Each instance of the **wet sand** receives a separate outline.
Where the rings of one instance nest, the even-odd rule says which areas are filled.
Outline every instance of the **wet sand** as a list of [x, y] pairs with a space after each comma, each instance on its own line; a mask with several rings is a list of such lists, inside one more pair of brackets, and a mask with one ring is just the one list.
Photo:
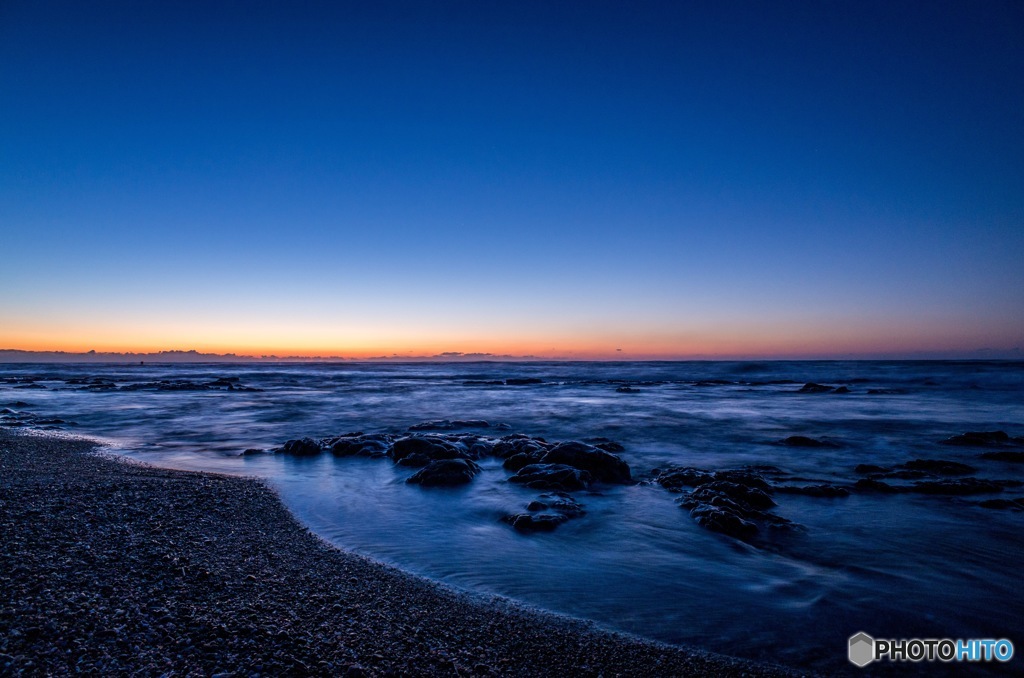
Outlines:
[[481, 599], [331, 546], [297, 523], [270, 488], [254, 479], [160, 469], [92, 453], [94, 445], [84, 441], [0, 432], [0, 673], [59, 674], [89, 672], [152, 675], [648, 675], [791, 675], [788, 670], [606, 631], [590, 623], [537, 611], [503, 599]]

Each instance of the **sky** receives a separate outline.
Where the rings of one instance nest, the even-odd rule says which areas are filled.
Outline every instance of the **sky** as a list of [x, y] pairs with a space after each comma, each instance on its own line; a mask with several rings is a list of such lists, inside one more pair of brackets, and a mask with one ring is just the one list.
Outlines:
[[813, 357], [1017, 354], [1024, 343], [1024, 4], [1017, 2], [388, 2], [62, 2], [2, 0], [0, 4], [0, 348], [54, 351], [196, 351], [251, 354], [369, 356], [459, 352], [575, 358]]

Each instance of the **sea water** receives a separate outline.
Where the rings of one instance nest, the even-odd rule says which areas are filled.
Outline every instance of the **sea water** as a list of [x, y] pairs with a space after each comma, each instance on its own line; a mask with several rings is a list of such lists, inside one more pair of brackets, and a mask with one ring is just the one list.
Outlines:
[[[0, 365], [0, 378], [31, 378], [43, 388], [17, 388], [25, 383], [0, 383], [0, 408], [25, 400], [29, 412], [75, 422], [68, 430], [109, 440], [119, 453], [162, 466], [256, 476], [270, 482], [301, 521], [338, 546], [475, 593], [497, 594], [650, 638], [818, 670], [846, 670], [846, 638], [861, 630], [875, 637], [1009, 638], [1024, 647], [1024, 598], [1020, 568], [1024, 557], [1024, 512], [980, 507], [983, 499], [1024, 497], [1024, 488], [1010, 488], [997, 495], [958, 497], [854, 492], [845, 499], [776, 494], [776, 513], [803, 527], [749, 543], [703, 529], [677, 503], [678, 496], [649, 481], [651, 469], [680, 465], [716, 470], [768, 464], [813, 484], [852, 485], [857, 464], [897, 465], [913, 459], [944, 459], [972, 465], [978, 478], [1024, 481], [1024, 465], [981, 459], [982, 449], [941, 445], [940, 441], [964, 431], [997, 430], [1024, 436], [1024, 362], [833, 362], [405, 363], [122, 365]], [[499, 459], [484, 459], [482, 473], [462, 488], [425, 488], [404, 483], [414, 470], [381, 459], [239, 455], [246, 448], [272, 449], [293, 438], [333, 436], [352, 431], [401, 433], [415, 423], [440, 419], [480, 419], [509, 425], [509, 431], [477, 430], [496, 437], [513, 431], [560, 441], [602, 436], [620, 442], [638, 485], [601, 485], [575, 495], [587, 513], [547, 534], [521, 534], [500, 520], [542, 493], [510, 483]], [[261, 390], [120, 390], [161, 380], [210, 381], [236, 377], [239, 384]], [[793, 434], [829, 439], [836, 448], [781, 447], [777, 442]], [[799, 392], [805, 382], [848, 386], [850, 394]], [[110, 379], [118, 388], [95, 391], [68, 380]], [[541, 383], [511, 386], [500, 381], [533, 377]]]

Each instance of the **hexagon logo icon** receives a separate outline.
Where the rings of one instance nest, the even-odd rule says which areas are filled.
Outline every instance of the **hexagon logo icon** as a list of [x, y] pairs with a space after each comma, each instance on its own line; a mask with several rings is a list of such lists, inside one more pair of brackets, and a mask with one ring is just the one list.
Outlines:
[[859, 667], [863, 667], [870, 663], [874, 660], [874, 639], [870, 636], [863, 632], [860, 632], [849, 638], [848, 657], [850, 662]]

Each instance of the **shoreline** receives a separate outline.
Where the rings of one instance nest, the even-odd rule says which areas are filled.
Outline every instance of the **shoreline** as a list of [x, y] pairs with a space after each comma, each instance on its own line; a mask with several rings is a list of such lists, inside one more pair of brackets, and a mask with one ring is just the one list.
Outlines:
[[0, 673], [66, 673], [81, 671], [187, 675], [604, 675], [796, 675], [789, 669], [656, 642], [598, 627], [595, 623], [534, 609], [500, 597], [486, 600], [335, 547], [302, 526], [267, 485], [253, 478], [164, 469], [95, 452], [95, 442], [0, 431]]

